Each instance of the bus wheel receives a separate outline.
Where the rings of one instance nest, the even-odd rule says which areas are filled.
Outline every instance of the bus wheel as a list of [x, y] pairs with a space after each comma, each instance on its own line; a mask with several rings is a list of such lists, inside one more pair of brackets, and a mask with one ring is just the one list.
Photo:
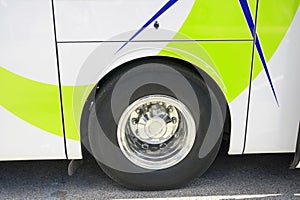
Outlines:
[[212, 92], [192, 66], [178, 60], [155, 58], [136, 60], [125, 64], [112, 73], [99, 83], [99, 89], [95, 96], [95, 103], [89, 114], [88, 127], [88, 134], [91, 152], [105, 173], [119, 183], [128, 188], [146, 190], [169, 189], [179, 187], [207, 170], [217, 155], [221, 143], [223, 123], [221, 123], [218, 133], [211, 134], [209, 130], [212, 121], [219, 122], [223, 120], [220, 114], [215, 113], [214, 104], [217, 100], [213, 99]]

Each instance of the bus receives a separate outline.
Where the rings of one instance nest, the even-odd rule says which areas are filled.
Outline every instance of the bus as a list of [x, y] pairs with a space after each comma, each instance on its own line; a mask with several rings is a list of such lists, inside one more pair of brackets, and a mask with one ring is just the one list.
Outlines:
[[77, 162], [83, 159], [83, 153], [86, 149], [95, 159], [106, 174], [121, 185], [134, 189], [149, 190], [177, 188], [205, 172], [216, 158], [223, 140], [229, 140], [228, 155], [272, 153], [294, 153], [294, 158], [289, 168], [299, 168], [300, 148], [299, 130], [300, 112], [300, 78], [299, 54], [300, 50], [300, 0], [229, 0], [225, 1], [215, 0], [75, 0], [2, 0], [0, 4], [0, 161], [66, 159], [71, 161], [69, 167], [74, 167]]

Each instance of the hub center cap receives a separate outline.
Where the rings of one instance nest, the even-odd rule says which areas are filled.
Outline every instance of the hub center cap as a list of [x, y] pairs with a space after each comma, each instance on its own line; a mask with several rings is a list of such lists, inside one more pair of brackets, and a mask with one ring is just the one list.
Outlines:
[[164, 135], [166, 131], [166, 124], [164, 120], [158, 117], [157, 117], [148, 121], [146, 125], [146, 134], [151, 138], [158, 139]]

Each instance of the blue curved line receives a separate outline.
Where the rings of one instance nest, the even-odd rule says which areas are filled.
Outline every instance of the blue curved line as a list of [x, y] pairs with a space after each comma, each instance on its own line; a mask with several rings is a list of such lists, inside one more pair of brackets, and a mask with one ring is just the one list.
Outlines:
[[251, 15], [251, 14], [247, 0], [239, 0], [240, 4], [247, 22], [249, 28], [253, 38], [255, 38], [255, 45], [259, 55], [261, 61], [265, 72], [272, 90], [274, 96], [277, 104], [279, 106], [278, 98], [277, 97], [272, 80], [268, 69], [265, 57], [263, 53], [263, 52], [258, 35], [255, 32], [255, 28], [252, 16]]
[[171, 0], [169, 1], [153, 16], [135, 33], [132, 37], [119, 48], [116, 52], [117, 53], [122, 49], [131, 41], [136, 37], [146, 28], [160, 16], [165, 12], [179, 0]]

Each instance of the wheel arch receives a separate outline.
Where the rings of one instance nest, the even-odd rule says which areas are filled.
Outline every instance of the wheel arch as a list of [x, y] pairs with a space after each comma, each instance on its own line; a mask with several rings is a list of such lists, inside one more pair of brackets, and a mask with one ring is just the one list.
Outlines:
[[180, 58], [170, 57], [172, 56], [158, 55], [146, 55], [142, 57], [133, 57], [130, 59], [128, 58], [113, 62], [105, 71], [105, 72], [100, 79], [94, 86], [86, 100], [82, 111], [80, 123], [80, 129], [81, 141], [88, 150], [89, 146], [87, 139], [88, 135], [87, 130], [87, 125], [88, 121], [87, 117], [88, 115], [92, 97], [96, 95], [98, 90], [110, 76], [113, 76], [114, 74], [123, 70], [123, 66], [133, 62], [146, 62], [150, 59], [161, 59], [167, 61], [180, 62], [181, 65], [188, 68], [193, 71], [206, 83], [216, 96], [219, 102], [226, 104], [225, 117], [225, 121], [223, 131], [224, 132], [223, 137], [225, 140], [229, 140], [230, 136], [231, 128], [231, 116], [229, 108], [228, 100], [226, 98], [225, 92], [223, 87], [220, 87], [220, 84], [206, 72], [198, 66], [195, 65], [184, 59]]

